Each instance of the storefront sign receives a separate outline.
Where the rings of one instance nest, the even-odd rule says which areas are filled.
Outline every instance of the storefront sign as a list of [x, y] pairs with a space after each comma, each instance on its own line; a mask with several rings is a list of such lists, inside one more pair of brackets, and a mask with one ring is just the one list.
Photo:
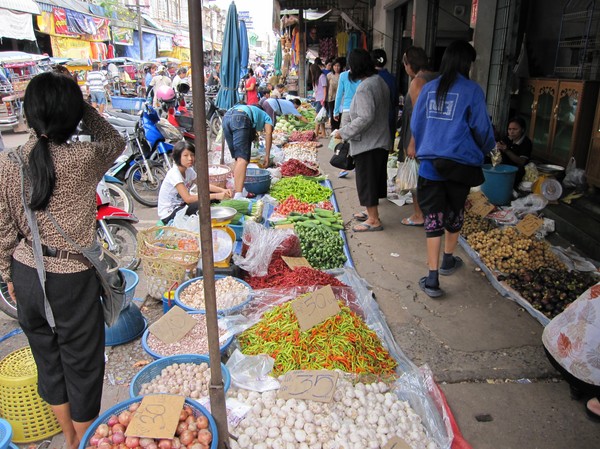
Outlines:
[[114, 44], [129, 46], [133, 46], [133, 29], [119, 27], [113, 26], [112, 29], [112, 35]]
[[166, 51], [172, 51], [173, 47], [173, 41], [171, 36], [169, 36], [157, 35], [157, 44], [158, 50], [159, 52]]
[[93, 35], [97, 33], [97, 29], [92, 17], [67, 9], [66, 12], [66, 18], [67, 24], [69, 31], [79, 34], [84, 34]]
[[70, 31], [67, 24], [67, 15], [65, 10], [61, 8], [53, 8], [54, 22], [54, 29], [56, 34], [66, 36], [77, 36], [78, 34]]
[[41, 11], [41, 14], [36, 17], [37, 21], [38, 28], [41, 33], [49, 34], [50, 35], [55, 34], [54, 25], [54, 16], [52, 12]]
[[95, 30], [96, 28], [96, 33], [89, 36], [86, 36], [92, 41], [96, 41], [101, 42], [110, 40], [110, 36], [109, 23], [108, 19], [92, 17], [91, 18], [94, 24]]
[[91, 42], [78, 39], [56, 36], [51, 36], [51, 44], [54, 57], [59, 57], [77, 59], [92, 59], [90, 43]]

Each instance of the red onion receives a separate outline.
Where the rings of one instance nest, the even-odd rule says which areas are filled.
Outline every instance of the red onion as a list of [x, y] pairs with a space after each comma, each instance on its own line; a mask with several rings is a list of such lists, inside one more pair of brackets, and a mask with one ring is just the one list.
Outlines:
[[93, 446], [97, 446], [101, 437], [97, 434], [95, 433], [90, 439], [90, 445]]
[[187, 430], [194, 432], [198, 431], [197, 426], [195, 421], [188, 424], [188, 428]]
[[188, 429], [188, 424], [185, 422], [179, 422], [178, 426], [177, 424], [176, 435], [180, 435], [180, 434]]
[[124, 442], [125, 441], [125, 437], [123, 432], [114, 432], [112, 436], [112, 440], [113, 444], [120, 444]]
[[101, 437], [98, 441], [98, 446], [103, 443], [111, 443], [110, 439], [107, 437]]
[[118, 416], [118, 420], [120, 424], [124, 425], [126, 427], [128, 426], [131, 420], [131, 412], [126, 410], [126, 411], [121, 412]]
[[172, 440], [168, 439], [160, 439], [158, 443], [158, 448], [161, 449], [172, 449]]
[[124, 433], [126, 428], [125, 426], [117, 422], [115, 425], [113, 425], [111, 429], [113, 433], [120, 432]]
[[137, 437], [131, 437], [127, 436], [125, 440], [125, 444], [128, 448], [133, 449], [139, 446], [139, 438]]
[[139, 446], [143, 448], [147, 448], [151, 443], [154, 443], [154, 440], [150, 438], [140, 438], [139, 442]]
[[209, 422], [206, 416], [202, 415], [199, 415], [196, 419], [196, 425], [198, 429], [207, 429], [209, 425]]
[[199, 442], [195, 442], [190, 446], [188, 446], [188, 449], [204, 449], [205, 447], [204, 445]]
[[188, 425], [195, 422], [195, 417], [193, 415], [189, 415], [186, 419], [185, 421]]
[[212, 440], [212, 435], [210, 431], [206, 429], [203, 429], [198, 432], [198, 434], [197, 438], [200, 443], [206, 445], [210, 444]]
[[180, 411], [179, 421], [185, 421], [189, 415], [183, 408], [181, 412]]
[[158, 447], [157, 443], [153, 440], [152, 439], [152, 443], [149, 444], [146, 449], [158, 449]]
[[179, 438], [182, 445], [187, 446], [193, 441], [194, 437], [193, 433], [189, 430], [185, 430], [180, 434]]
[[97, 428], [95, 433], [99, 435], [101, 437], [107, 437], [109, 434], [109, 428], [107, 424], [100, 424]]
[[108, 441], [104, 441], [100, 443], [99, 442], [98, 449], [112, 449], [112, 444]]
[[128, 409], [131, 413], [132, 412], [136, 411], [139, 407], [141, 403], [142, 402], [135, 402], [130, 405]]
[[179, 438], [178, 437], [174, 437], [171, 441], [172, 441], [172, 449], [180, 449], [182, 446]]
[[113, 427], [114, 425], [118, 423], [118, 419], [116, 415], [111, 415], [108, 420], [107, 423], [107, 424], [109, 427]]

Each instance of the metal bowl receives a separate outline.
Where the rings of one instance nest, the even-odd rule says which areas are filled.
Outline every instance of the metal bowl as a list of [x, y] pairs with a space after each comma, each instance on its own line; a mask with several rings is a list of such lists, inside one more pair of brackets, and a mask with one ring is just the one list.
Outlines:
[[215, 207], [211, 207], [211, 220], [218, 222], [223, 222], [231, 220], [237, 213], [236, 209], [229, 207], [217, 206]]
[[565, 171], [565, 168], [561, 166], [549, 164], [540, 164], [538, 165], [537, 166], [537, 170], [542, 173], [547, 174], [554, 175], [559, 174]]

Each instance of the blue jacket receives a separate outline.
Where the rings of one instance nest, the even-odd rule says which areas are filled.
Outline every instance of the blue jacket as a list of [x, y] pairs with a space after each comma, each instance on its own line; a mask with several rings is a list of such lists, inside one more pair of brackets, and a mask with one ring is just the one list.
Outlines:
[[411, 123], [411, 130], [415, 140], [417, 158], [422, 162], [419, 171], [419, 175], [431, 180], [444, 180], [433, 167], [432, 160], [438, 158], [450, 159], [463, 164], [474, 166], [481, 166], [485, 156], [495, 147], [495, 140], [492, 125], [486, 107], [486, 103], [483, 91], [478, 84], [459, 75], [455, 82], [450, 88], [447, 94], [445, 103], [441, 112], [437, 107], [436, 95], [440, 80], [438, 78], [424, 85], [421, 91], [413, 111]]
[[336, 93], [334, 109], [334, 116], [341, 114], [339, 113], [348, 112], [350, 109], [351, 103], [357, 88], [360, 83], [360, 80], [354, 81], [350, 81], [348, 77], [350, 71], [345, 71], [340, 74]]

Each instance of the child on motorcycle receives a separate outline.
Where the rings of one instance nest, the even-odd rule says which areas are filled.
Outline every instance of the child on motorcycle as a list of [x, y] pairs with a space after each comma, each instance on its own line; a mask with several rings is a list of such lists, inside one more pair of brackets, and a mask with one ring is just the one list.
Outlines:
[[[186, 141], [180, 141], [175, 144], [173, 150], [173, 159], [175, 164], [168, 172], [161, 185], [158, 200], [158, 215], [160, 220], [166, 224], [174, 218], [177, 212], [187, 205], [186, 215], [191, 215], [198, 212], [198, 195], [190, 193], [190, 190], [193, 185], [197, 175], [194, 170], [195, 156], [195, 149], [194, 145]], [[211, 184], [209, 188], [211, 200], [220, 200], [231, 198], [231, 191]]]

